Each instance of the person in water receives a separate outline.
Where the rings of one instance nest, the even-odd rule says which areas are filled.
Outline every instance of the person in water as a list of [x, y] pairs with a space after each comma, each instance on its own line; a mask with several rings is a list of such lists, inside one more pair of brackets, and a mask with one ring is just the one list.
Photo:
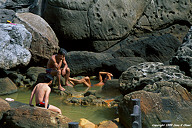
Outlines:
[[[103, 86], [106, 82], [107, 80], [111, 80], [113, 76], [111, 73], [107, 72], [99, 72], [99, 83], [92, 85], [89, 77], [87, 76], [79, 80], [78, 79], [70, 78], [69, 77], [69, 82], [74, 86], [78, 84], [83, 84], [88, 87], [95, 86]], [[103, 81], [103, 77], [104, 75], [104, 79]]]
[[[99, 83], [92, 85], [95, 86], [103, 86], [107, 81], [112, 79], [113, 76], [112, 73], [106, 72], [99, 72]], [[103, 81], [103, 77], [104, 75], [104, 79]]]
[[79, 80], [78, 79], [70, 78], [69, 76], [69, 82], [74, 86], [78, 84], [82, 84], [88, 87], [91, 87], [91, 82], [89, 77], [87, 76]]
[[46, 74], [45, 79], [45, 83], [40, 83], [36, 85], [31, 93], [30, 99], [29, 101], [29, 105], [32, 106], [33, 106], [32, 101], [35, 94], [35, 98], [36, 106], [45, 108], [55, 112], [59, 112], [57, 113], [62, 114], [61, 110], [55, 106], [51, 105], [48, 104], [49, 100], [49, 96], [51, 91], [51, 88], [48, 86], [51, 85], [53, 78], [50, 74]]
[[67, 52], [65, 49], [61, 48], [60, 48], [57, 54], [54, 55], [50, 57], [50, 59], [48, 61], [47, 66], [46, 73], [51, 74], [53, 76], [57, 76], [58, 85], [58, 89], [62, 91], [66, 91], [65, 90], [61, 85], [60, 78], [61, 80], [61, 75], [64, 76], [65, 76], [65, 86], [73, 86], [68, 83], [68, 82], [70, 74], [70, 70], [65, 59], [65, 54], [66, 56]]

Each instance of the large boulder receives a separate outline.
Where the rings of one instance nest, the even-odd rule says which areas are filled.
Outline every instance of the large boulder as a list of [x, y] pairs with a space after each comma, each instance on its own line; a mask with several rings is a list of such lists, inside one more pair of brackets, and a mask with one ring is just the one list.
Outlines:
[[66, 60], [70, 69], [71, 69], [71, 76], [76, 75], [95, 75], [96, 72], [98, 73], [99, 71], [95, 71], [98, 70], [97, 69], [102, 67], [102, 62], [107, 61], [105, 60], [113, 58], [111, 54], [107, 53], [97, 53], [85, 51], [71, 51], [73, 52], [69, 52], [66, 57]]
[[156, 83], [154, 82], [163, 81], [167, 81], [176, 82], [187, 88], [190, 91], [192, 88], [192, 80], [190, 77], [186, 76], [180, 71], [178, 66], [172, 66], [162, 64], [164, 63], [156, 62], [146, 62], [138, 65], [132, 66], [129, 68], [124, 72], [122, 74], [119, 79], [120, 83], [120, 89], [122, 94], [124, 95], [134, 91], [143, 89], [146, 85]]
[[[57, 34], [60, 41], [71, 41], [67, 47], [69, 49], [78, 48], [78, 46], [83, 46], [84, 50], [87, 48], [93, 47], [94, 50], [99, 51], [103, 51], [109, 48], [123, 39], [127, 37], [131, 40], [136, 40], [140, 38], [157, 35], [155, 36], [163, 35], [167, 33], [170, 33], [176, 37], [181, 41], [187, 32], [187, 31], [192, 24], [192, 20], [191, 16], [192, 8], [191, 9], [192, 4], [190, 0], [181, 1], [175, 0], [169, 1], [147, 0], [140, 0], [135, 1], [127, 0], [110, 1], [96, 0], [89, 1], [85, 0], [81, 1], [70, 1], [48, 0], [47, 3], [44, 15], [45, 20], [51, 25]], [[77, 44], [80, 39], [84, 43]], [[75, 40], [78, 42], [73, 42]]]
[[191, 78], [192, 76], [192, 26], [189, 30], [188, 34], [185, 37], [183, 41], [183, 43], [179, 49], [178, 50], [175, 56], [173, 56], [170, 62], [170, 64], [174, 65], [178, 65], [182, 71], [184, 71], [186, 75], [190, 76]]
[[0, 98], [0, 107], [1, 105], [0, 110], [0, 121], [2, 118], [4, 113], [10, 109], [10, 107], [9, 103], [8, 103], [4, 100]]
[[16, 127], [20, 128], [27, 127], [34, 127], [38, 128], [47, 127], [56, 127], [67, 128], [69, 122], [72, 122], [72, 120], [67, 117], [51, 111], [49, 110], [38, 107], [31, 107], [28, 105], [21, 105], [21, 106], [14, 108], [11, 109], [4, 114], [3, 121], [7, 123], [4, 123], [5, 126], [3, 127]]
[[161, 0], [163, 1], [155, 0], [151, 0], [150, 4], [147, 7], [145, 11], [138, 21], [134, 28], [134, 31], [132, 35], [135, 38], [140, 38], [144, 36], [150, 35], [151, 36], [156, 35], [160, 35], [164, 34], [169, 33], [173, 35], [179, 39], [181, 41], [182, 41], [187, 32], [189, 28], [192, 24], [191, 12], [192, 8], [191, 9], [192, 4], [190, 0], [185, 0], [181, 1], [175, 0]]
[[54, 32], [47, 22], [44, 19], [37, 15], [30, 13], [16, 13], [16, 17], [14, 20], [15, 23], [20, 23], [24, 24], [27, 29], [32, 33], [32, 40], [30, 48], [30, 50], [32, 54], [32, 62], [35, 62], [36, 64], [45, 66], [47, 62], [47, 61], [52, 54], [57, 51], [59, 47], [58, 44], [58, 40]]
[[28, 49], [30, 48], [32, 37], [30, 32], [26, 29], [24, 25], [20, 24], [15, 25], [9, 24], [2, 24], [1, 22], [0, 27], [0, 68], [7, 69], [13, 68], [19, 65], [25, 65], [25, 66], [29, 63], [31, 58], [31, 54], [29, 50]]
[[114, 57], [130, 57], [134, 56], [136, 57], [140, 57], [149, 62], [165, 62], [170, 60], [171, 58], [175, 53], [175, 52], [181, 44], [179, 40], [175, 37], [169, 34], [164, 34], [166, 35], [157, 36], [153, 36], [147, 37], [144, 39], [140, 39], [131, 43], [127, 40], [123, 42], [121, 42], [121, 45], [118, 50], [116, 48], [116, 50], [113, 54]]
[[[45, 20], [50, 24], [60, 40], [84, 40], [93, 41], [93, 43], [89, 43], [89, 46], [93, 46], [96, 51], [102, 51], [110, 47], [119, 41], [123, 37], [127, 35], [140, 17], [143, 13], [147, 5], [149, 4], [150, 0], [139, 0], [135, 1], [127, 0], [120, 0], [116, 1], [112, 0], [107, 1], [99, 0], [87, 0], [79, 1], [71, 0], [73, 1], [48, 0], [47, 3], [44, 15]], [[79, 44], [75, 43], [70, 43], [67, 47], [69, 48]], [[87, 44], [85, 42], [80, 45], [87, 49]]]
[[17, 92], [17, 86], [7, 77], [3, 78], [0, 78], [0, 95], [10, 94], [13, 93]]
[[145, 90], [147, 91], [141, 90], [143, 91], [136, 91], [129, 94], [125, 95], [123, 99], [120, 103], [118, 108], [119, 112], [120, 123], [124, 125], [126, 127], [132, 127], [132, 120], [131, 115], [133, 112], [133, 104], [132, 99], [140, 99], [140, 103], [142, 122], [142, 127], [145, 128], [150, 128], [154, 126], [156, 124], [161, 124], [161, 120], [171, 120], [171, 124], [176, 124], [180, 126], [179, 128], [182, 128], [181, 124], [186, 124], [191, 125], [192, 115], [191, 117], [192, 111], [192, 94], [179, 84], [171, 82], [165, 82], [161, 81], [163, 82], [153, 84], [153, 89], [151, 89], [149, 93], [149, 88], [148, 86]]

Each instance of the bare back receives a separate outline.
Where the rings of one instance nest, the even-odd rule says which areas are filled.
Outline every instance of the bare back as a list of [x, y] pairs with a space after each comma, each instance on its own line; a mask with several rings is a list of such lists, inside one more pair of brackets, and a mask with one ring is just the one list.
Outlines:
[[49, 96], [51, 89], [47, 84], [43, 83], [40, 83], [36, 85], [36, 88], [34, 94], [35, 92], [35, 98], [36, 104], [41, 102], [45, 101], [46, 96]]

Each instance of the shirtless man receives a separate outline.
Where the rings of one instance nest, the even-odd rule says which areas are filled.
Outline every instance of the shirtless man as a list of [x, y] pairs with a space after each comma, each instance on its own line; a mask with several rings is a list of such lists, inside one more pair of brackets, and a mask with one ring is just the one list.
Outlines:
[[60, 109], [52, 105], [50, 105], [48, 104], [49, 100], [49, 95], [51, 91], [51, 88], [48, 86], [51, 85], [53, 79], [51, 75], [50, 74], [46, 74], [45, 79], [45, 83], [40, 83], [35, 86], [31, 94], [29, 104], [31, 106], [33, 106], [32, 101], [35, 94], [35, 98], [36, 106], [45, 108], [55, 112], [59, 112], [57, 113], [62, 114]]
[[60, 75], [65, 76], [65, 86], [73, 86], [68, 83], [68, 82], [70, 74], [70, 69], [68, 67], [67, 63], [65, 59], [65, 54], [66, 56], [67, 52], [65, 49], [61, 48], [60, 48], [57, 54], [52, 56], [52, 58], [51, 56], [47, 64], [47, 66], [46, 73], [51, 74], [53, 76], [57, 76], [57, 80], [59, 85], [58, 86], [59, 90], [64, 91], [66, 90], [61, 86], [60, 78], [62, 76]]

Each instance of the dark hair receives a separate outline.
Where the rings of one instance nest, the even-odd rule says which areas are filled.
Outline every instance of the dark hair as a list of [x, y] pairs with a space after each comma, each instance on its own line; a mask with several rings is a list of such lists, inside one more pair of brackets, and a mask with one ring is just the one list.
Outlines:
[[58, 54], [62, 55], [66, 55], [67, 53], [67, 52], [64, 48], [60, 48], [58, 51]]
[[53, 80], [53, 78], [51, 74], [46, 74], [45, 77], [45, 82], [48, 83]]

